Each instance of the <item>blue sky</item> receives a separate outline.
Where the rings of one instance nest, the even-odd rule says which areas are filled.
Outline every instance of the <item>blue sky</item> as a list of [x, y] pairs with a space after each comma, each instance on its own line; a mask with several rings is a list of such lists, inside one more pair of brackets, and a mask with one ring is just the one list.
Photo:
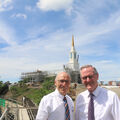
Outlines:
[[120, 1], [118, 0], [55, 0], [0, 0], [0, 80], [6, 81], [17, 82], [20, 78], [22, 72], [30, 72], [38, 70], [36, 69], [45, 70], [57, 70], [62, 69], [63, 64], [67, 64], [69, 60], [69, 54], [71, 47], [72, 34], [74, 36], [75, 44], [75, 48], [79, 56], [79, 62], [80, 66], [87, 64], [91, 64], [95, 66], [99, 72], [100, 80], [106, 81], [113, 80], [120, 80], [120, 39]]

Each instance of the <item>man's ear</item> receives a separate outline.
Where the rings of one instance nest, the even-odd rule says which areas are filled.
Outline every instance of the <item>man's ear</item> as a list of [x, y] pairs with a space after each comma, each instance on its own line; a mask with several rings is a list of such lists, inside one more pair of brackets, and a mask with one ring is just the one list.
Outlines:
[[56, 87], [56, 81], [55, 79], [54, 84]]
[[98, 81], [99, 77], [99, 74], [98, 73], [96, 75]]

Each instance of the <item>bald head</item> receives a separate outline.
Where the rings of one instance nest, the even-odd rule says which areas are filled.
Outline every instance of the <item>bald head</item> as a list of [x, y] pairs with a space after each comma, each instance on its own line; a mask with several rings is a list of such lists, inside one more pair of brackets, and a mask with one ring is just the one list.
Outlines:
[[55, 81], [62, 79], [62, 78], [65, 79], [71, 80], [71, 79], [68, 73], [64, 72], [59, 72], [61, 73], [58, 73], [55, 79]]
[[71, 79], [68, 73], [64, 72], [59, 72], [61, 73], [58, 73], [57, 77], [56, 75], [55, 84], [57, 89], [60, 93], [61, 94], [64, 96], [66, 95], [69, 90], [70, 84]]

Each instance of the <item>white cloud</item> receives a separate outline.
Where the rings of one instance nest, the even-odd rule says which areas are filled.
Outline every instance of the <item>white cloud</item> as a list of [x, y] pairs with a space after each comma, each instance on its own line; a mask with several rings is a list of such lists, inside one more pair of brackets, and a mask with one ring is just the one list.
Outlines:
[[[74, 31], [74, 32], [78, 38], [78, 42], [80, 42], [76, 44], [80, 46], [81, 46], [85, 45], [84, 46], [89, 44], [91, 43], [95, 43], [96, 41], [100, 41], [99, 37], [100, 38], [101, 36], [105, 37], [103, 36], [108, 35], [117, 30], [120, 30], [120, 11], [118, 11], [115, 13], [110, 15], [107, 19], [102, 22], [101, 22], [98, 24], [92, 24], [88, 23], [88, 20], [86, 20], [86, 16], [84, 16], [80, 14], [77, 11], [76, 13], [76, 17], [73, 19], [71, 30]], [[107, 41], [109, 40], [107, 39], [106, 39]]]
[[29, 5], [25, 6], [25, 10], [32, 12], [35, 12], [36, 10], [37, 9], [32, 6], [27, 6]]
[[[118, 10], [116, 9], [119, 8], [119, 0], [98, 0], [100, 1], [92, 0], [83, 0], [85, 1], [81, 0], [76, 0], [75, 3], [74, 9], [79, 11], [79, 13], [80, 13], [87, 17], [88, 16], [93, 16], [94, 14], [94, 18], [96, 14], [99, 16], [101, 16], [101, 13], [103, 13], [102, 17], [103, 15], [105, 18], [104, 14], [105, 13], [103, 12], [108, 13], [107, 15], [106, 13], [106, 18], [109, 14], [109, 13], [115, 12], [114, 11], [114, 9]], [[97, 19], [96, 17], [95, 19]]]
[[22, 13], [16, 13], [18, 14], [14, 14], [10, 17], [12, 17], [20, 18], [27, 19], [27, 15]]
[[0, 0], [0, 12], [8, 10], [11, 10], [13, 8], [12, 5], [13, 0]]
[[26, 6], [25, 9], [29, 11], [32, 11], [32, 7], [30, 6]]
[[[62, 69], [62, 65], [64, 64], [58, 62], [50, 63], [52, 62], [47, 63], [43, 63], [42, 60], [44, 60], [47, 56], [47, 58], [49, 57], [48, 53], [43, 50], [42, 51], [43, 47], [41, 49], [41, 42], [39, 41], [36, 42], [34, 41], [30, 42], [28, 42], [28, 43], [21, 46], [20, 45], [12, 46], [9, 47], [4, 49], [4, 53], [0, 53], [0, 74], [2, 79], [4, 80], [8, 80], [13, 81], [15, 82], [16, 78], [15, 80], [16, 77], [18, 82], [19, 79], [20, 81], [21, 73], [25, 72], [29, 72], [36, 71], [38, 69], [42, 70], [42, 71], [46, 70], [49, 71], [53, 70], [57, 70], [57, 68]], [[44, 54], [40, 53], [43, 52]], [[45, 53], [46, 57], [44, 55]], [[43, 45], [44, 46], [45, 42]], [[42, 57], [44, 56], [45, 58]], [[51, 58], [51, 55], [50, 56]]]
[[2, 21], [0, 21], [0, 39], [1, 37], [0, 42], [9, 44], [10, 45], [14, 45], [17, 43], [13, 40], [15, 40], [15, 34], [14, 30], [10, 27], [8, 26], [10, 25], [8, 25]]
[[[26, 39], [32, 39], [36, 38], [40, 35], [42, 35], [47, 33], [51, 30], [48, 29], [48, 26], [40, 26], [42, 27], [35, 26], [34, 28], [33, 26], [31, 30], [30, 28], [27, 32], [28, 36]], [[37, 29], [37, 30], [36, 31], [36, 29]]]
[[[34, 68], [38, 65], [32, 63], [32, 60], [29, 59], [29, 61], [27, 58], [23, 58], [9, 57], [0, 57], [0, 62], [1, 60], [0, 65], [1, 66], [0, 73], [1, 77], [3, 80], [7, 80], [7, 79], [11, 81], [13, 80], [11, 79], [15, 80], [16, 77], [17, 79], [18, 80], [19, 80], [21, 76], [21, 75], [22, 72], [26, 72], [36, 70], [36, 68]], [[10, 55], [12, 56], [12, 51]]]
[[73, 1], [74, 0], [39, 0], [37, 3], [37, 7], [44, 11], [49, 11], [53, 10], [54, 11], [65, 10], [69, 9], [70, 10], [69, 8], [71, 8]]
[[116, 63], [112, 60], [103, 60], [101, 61], [97, 61], [94, 63], [93, 63], [96, 67], [98, 70], [100, 76], [100, 80], [108, 80], [106, 81], [115, 80], [119, 80], [120, 76], [119, 78], [120, 74], [120, 71], [119, 70], [120, 64], [118, 63]]

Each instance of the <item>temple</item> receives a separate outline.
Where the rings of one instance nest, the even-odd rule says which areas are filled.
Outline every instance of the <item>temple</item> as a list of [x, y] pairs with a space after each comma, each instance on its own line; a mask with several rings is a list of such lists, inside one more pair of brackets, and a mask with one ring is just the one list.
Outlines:
[[80, 73], [78, 59], [79, 61], [79, 55], [77, 55], [77, 53], [75, 49], [74, 42], [74, 36], [72, 36], [72, 44], [71, 49], [69, 55], [69, 63], [63, 66], [64, 70], [70, 74], [72, 81], [72, 82], [81, 83], [80, 77]]

